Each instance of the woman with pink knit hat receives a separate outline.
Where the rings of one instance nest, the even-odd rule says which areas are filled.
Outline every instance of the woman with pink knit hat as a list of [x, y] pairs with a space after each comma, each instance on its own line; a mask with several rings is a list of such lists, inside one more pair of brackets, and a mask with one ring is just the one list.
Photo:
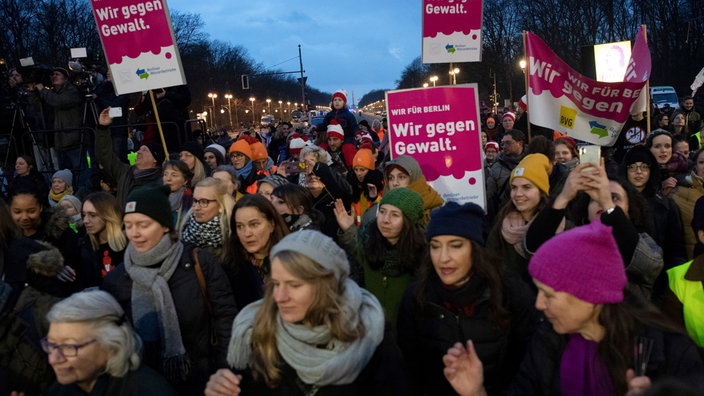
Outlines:
[[347, 102], [347, 92], [341, 89], [334, 92], [331, 101], [331, 106], [332, 110], [326, 114], [322, 123], [317, 128], [318, 132], [327, 131], [328, 126], [333, 119], [337, 120], [338, 124], [344, 129], [344, 142], [346, 143], [355, 144], [354, 133], [359, 130], [357, 121], [354, 115], [349, 109]]
[[[597, 220], [590, 224], [572, 229], [556, 236], [540, 247], [531, 260], [528, 270], [538, 289], [535, 307], [544, 313], [547, 320], [534, 336], [519, 370], [508, 389], [508, 395], [640, 395], [661, 379], [676, 380], [681, 389], [691, 388], [692, 395], [704, 388], [704, 365], [694, 343], [676, 327], [666, 320], [660, 311], [629, 292], [622, 258], [610, 227]], [[483, 368], [471, 340], [464, 345], [457, 342], [443, 358], [445, 377], [460, 395], [485, 395], [482, 376]]]

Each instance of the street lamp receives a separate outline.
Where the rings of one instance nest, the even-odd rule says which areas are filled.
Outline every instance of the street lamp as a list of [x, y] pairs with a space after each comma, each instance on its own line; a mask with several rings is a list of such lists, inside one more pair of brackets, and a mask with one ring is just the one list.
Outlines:
[[[214, 114], [215, 110], [215, 104], [214, 102], [218, 95], [215, 93], [208, 93], [208, 97], [211, 98], [212, 102], [212, 111]], [[214, 117], [212, 117], [211, 120], [211, 128], [214, 128]]]
[[273, 101], [269, 98], [267, 98], [266, 101], [268, 105], [268, 114], [271, 114], [271, 103]]
[[525, 59], [521, 59], [519, 62], [519, 66], [521, 69], [523, 73], [525, 73], [525, 69], [527, 65], [526, 61]]
[[449, 73], [451, 76], [451, 80], [453, 85], [456, 85], [456, 75], [460, 72], [459, 68], [453, 68], [455, 69], [451, 69]]
[[251, 103], [252, 107], [252, 127], [256, 126], [255, 119], [254, 103], [256, 99], [254, 97], [250, 97], [249, 99]]
[[426, 88], [430, 85], [426, 82], [427, 83], [423, 83], [423, 87]]
[[434, 75], [432, 76], [431, 76], [429, 80], [432, 82], [434, 88], [436, 85], [436, 81], [438, 80], [438, 76]]
[[233, 97], [234, 96], [230, 94], [226, 94], [223, 96], [227, 99], [228, 103], [227, 108], [228, 110], [229, 122], [231, 129], [233, 124], [232, 125], [231, 106], [231, 100]]
[[281, 117], [280, 121], [283, 121], [283, 107], [282, 109], [283, 101], [281, 100], [278, 101], [279, 105], [280, 109], [279, 108], [280, 117]]

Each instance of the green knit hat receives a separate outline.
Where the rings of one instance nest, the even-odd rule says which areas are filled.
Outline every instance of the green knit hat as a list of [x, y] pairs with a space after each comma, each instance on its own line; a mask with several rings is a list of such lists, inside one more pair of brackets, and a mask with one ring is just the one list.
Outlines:
[[384, 193], [378, 207], [380, 207], [385, 204], [389, 204], [399, 208], [406, 217], [414, 224], [420, 223], [424, 215], [424, 205], [422, 197], [416, 192], [408, 188], [397, 188]]
[[128, 196], [125, 206], [125, 215], [132, 213], [140, 213], [150, 217], [165, 227], [169, 228], [170, 230], [174, 228], [169, 197], [170, 191], [169, 186], [165, 185], [160, 186], [154, 185], [146, 185], [135, 189]]

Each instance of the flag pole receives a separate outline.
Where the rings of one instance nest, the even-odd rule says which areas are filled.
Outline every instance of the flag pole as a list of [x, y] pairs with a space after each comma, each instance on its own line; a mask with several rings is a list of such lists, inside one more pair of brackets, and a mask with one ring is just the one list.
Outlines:
[[[649, 87], [649, 82], [650, 74], [646, 81], [645, 90], [644, 94], [646, 95], [646, 129], [647, 133], [651, 133], [651, 103]], [[643, 23], [642, 28], [645, 42], [647, 45], [647, 26]]]
[[[529, 100], [529, 84], [530, 62], [526, 55], [526, 30], [522, 30], [522, 35], [524, 50], [524, 54], [523, 58], [526, 62], [525, 67], [523, 71], [524, 79], [524, 84], [526, 99], [526, 109], [528, 110], [530, 109]], [[528, 143], [532, 140], [530, 116], [527, 110], [528, 116], [526, 126], [527, 124]]]

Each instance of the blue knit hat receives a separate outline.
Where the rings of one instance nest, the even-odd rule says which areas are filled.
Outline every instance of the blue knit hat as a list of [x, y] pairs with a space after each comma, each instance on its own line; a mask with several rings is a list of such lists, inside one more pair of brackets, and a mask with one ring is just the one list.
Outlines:
[[442, 206], [432, 211], [430, 215], [430, 221], [427, 227], [426, 236], [428, 240], [439, 235], [450, 235], [463, 237], [484, 246], [484, 239], [482, 231], [484, 211], [479, 205], [469, 202], [464, 204], [460, 204], [456, 202], [449, 201]]

